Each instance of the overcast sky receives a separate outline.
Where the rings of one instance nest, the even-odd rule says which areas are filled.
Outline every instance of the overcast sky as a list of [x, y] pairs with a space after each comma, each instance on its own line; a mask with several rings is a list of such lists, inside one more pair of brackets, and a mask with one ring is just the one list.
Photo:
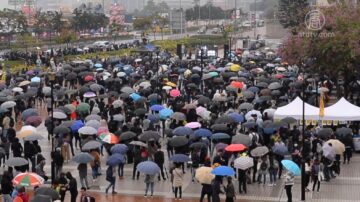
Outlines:
[[0, 8], [2, 9], [6, 7], [8, 7], [8, 0], [0, 0]]

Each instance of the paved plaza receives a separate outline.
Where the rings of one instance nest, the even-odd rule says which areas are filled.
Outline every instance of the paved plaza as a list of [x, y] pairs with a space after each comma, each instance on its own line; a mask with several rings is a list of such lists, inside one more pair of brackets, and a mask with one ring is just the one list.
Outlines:
[[[132, 180], [132, 174], [133, 164], [125, 165], [124, 172], [124, 179], [117, 178], [116, 183], [116, 191], [119, 194], [106, 196], [104, 193], [108, 183], [105, 179], [105, 173], [106, 167], [105, 163], [107, 156], [105, 151], [102, 157], [102, 174], [97, 181], [92, 181], [90, 166], [88, 166], [88, 181], [91, 188], [89, 191], [101, 201], [103, 199], [110, 201], [117, 201], [123, 199], [132, 198], [128, 201], [171, 201], [173, 197], [170, 180], [156, 181], [155, 186], [154, 198], [148, 198], [144, 199], [144, 176], [141, 175], [139, 180]], [[360, 197], [360, 173], [358, 169], [360, 168], [360, 154], [355, 154], [350, 164], [341, 165], [341, 174], [329, 182], [321, 182], [320, 192], [306, 192], [306, 201], [323, 202], [346, 202], [359, 201]], [[283, 178], [273, 187], [257, 183], [248, 185], [248, 194], [237, 195], [237, 200], [245, 202], [250, 201], [254, 202], [259, 201], [286, 201], [287, 199], [285, 192]], [[183, 188], [183, 201], [197, 201], [200, 196], [201, 186], [198, 182], [191, 182], [190, 169], [187, 169], [185, 176], [185, 182]], [[47, 134], [46, 129], [43, 124], [37, 128], [45, 138], [39, 142], [42, 149], [42, 153], [45, 157], [47, 161], [45, 171], [49, 176], [51, 172], [50, 164], [51, 160], [50, 156], [51, 146], [50, 141], [47, 140]], [[77, 169], [77, 163], [71, 161], [64, 164], [63, 169], [64, 172], [70, 171], [78, 180], [78, 187], [80, 190], [79, 175]], [[300, 178], [296, 178], [293, 190], [293, 197], [294, 201], [300, 201]], [[40, 110], [42, 117], [48, 116], [44, 110]], [[237, 185], [237, 181], [234, 181], [236, 191], [238, 190]], [[17, 129], [22, 126], [17, 125]], [[163, 146], [166, 143], [162, 142]], [[79, 152], [79, 149], [74, 152]], [[3, 166], [0, 170], [4, 169]]]

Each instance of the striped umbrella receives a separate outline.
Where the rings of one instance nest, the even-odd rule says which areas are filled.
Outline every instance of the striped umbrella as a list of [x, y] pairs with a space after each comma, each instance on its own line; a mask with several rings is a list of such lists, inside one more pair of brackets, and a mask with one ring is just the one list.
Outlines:
[[112, 133], [102, 133], [104, 134], [100, 134], [99, 137], [100, 140], [106, 143], [113, 144], [117, 144], [119, 142], [119, 138], [115, 135]]
[[253, 158], [245, 156], [246, 157], [240, 157], [236, 159], [235, 159], [234, 163], [234, 167], [238, 169], [245, 170], [254, 166]]
[[29, 172], [24, 172], [26, 173], [21, 173], [14, 177], [14, 179], [12, 181], [14, 185], [31, 186], [36, 186], [40, 185], [44, 183], [44, 179], [35, 173]]

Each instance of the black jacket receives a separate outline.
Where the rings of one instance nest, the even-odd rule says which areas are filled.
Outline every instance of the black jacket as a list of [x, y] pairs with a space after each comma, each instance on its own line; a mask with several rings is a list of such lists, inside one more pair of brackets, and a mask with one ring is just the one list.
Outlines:
[[160, 165], [164, 164], [164, 152], [159, 150], [160, 151], [156, 151], [154, 154], [154, 161], [155, 163]]
[[7, 177], [3, 176], [1, 182], [1, 189], [2, 187], [1, 192], [3, 194], [11, 194], [13, 189], [12, 183], [10, 181]]

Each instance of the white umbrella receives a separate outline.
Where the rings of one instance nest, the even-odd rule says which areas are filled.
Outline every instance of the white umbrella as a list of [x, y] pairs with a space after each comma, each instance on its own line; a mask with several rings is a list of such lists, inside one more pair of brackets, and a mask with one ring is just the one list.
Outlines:
[[238, 169], [245, 170], [250, 168], [254, 166], [253, 158], [249, 157], [240, 157], [236, 159], [235, 159], [234, 163], [234, 167]]
[[16, 102], [12, 101], [7, 101], [3, 103], [2, 103], [0, 107], [6, 109], [12, 108], [12, 107], [16, 106]]
[[79, 134], [86, 135], [92, 135], [97, 134], [97, 130], [93, 127], [87, 126], [83, 126], [85, 127], [80, 128], [78, 131]]
[[252, 110], [248, 112], [245, 116], [245, 117], [247, 120], [252, 118], [252, 115], [256, 115], [258, 119], [262, 118], [262, 115], [260, 111], [256, 110]]
[[19, 87], [16, 87], [11, 90], [14, 92], [23, 92], [23, 89]]
[[67, 117], [67, 115], [65, 113], [57, 111], [54, 111], [53, 113], [53, 117], [56, 119], [66, 119]]

